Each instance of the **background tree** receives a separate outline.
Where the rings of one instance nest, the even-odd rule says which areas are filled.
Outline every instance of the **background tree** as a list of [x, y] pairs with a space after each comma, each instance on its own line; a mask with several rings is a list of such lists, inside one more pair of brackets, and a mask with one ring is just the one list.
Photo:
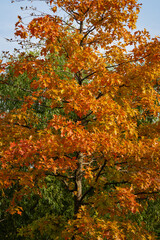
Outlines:
[[[19, 210], [23, 207], [23, 211], [20, 215], [16, 214], [10, 214], [8, 211], [9, 205], [15, 192], [19, 190], [19, 185], [16, 184], [8, 189], [3, 189], [0, 193], [1, 197], [0, 204], [1, 208], [0, 213], [0, 236], [4, 239], [19, 239], [17, 240], [23, 239], [28, 232], [28, 228], [32, 229], [29, 239], [34, 235], [34, 239], [44, 239], [45, 236], [48, 240], [48, 236], [54, 238], [60, 234], [65, 221], [67, 221], [73, 214], [73, 204], [71, 200], [71, 192], [70, 194], [66, 191], [64, 183], [52, 176], [47, 176], [41, 188], [39, 188], [38, 193], [32, 192], [27, 195], [24, 195], [19, 203]], [[31, 82], [26, 73], [17, 77], [17, 78], [13, 76], [13, 69], [8, 68], [5, 75], [1, 77], [0, 93], [1, 99], [1, 108], [2, 112], [8, 112], [19, 109], [24, 102], [25, 97], [31, 95], [32, 90], [30, 86]], [[48, 119], [50, 119], [54, 112], [58, 114], [61, 109], [51, 109], [48, 99], [43, 99], [43, 101], [40, 105], [36, 99], [32, 109], [35, 116], [39, 119], [39, 123], [35, 126], [39, 129], [44, 128]], [[40, 227], [45, 222], [50, 220], [50, 224], [45, 225], [47, 230], [40, 232]], [[40, 54], [37, 52], [26, 52], [26, 55], [34, 56]], [[64, 59], [62, 56], [58, 61], [63, 65]], [[22, 56], [14, 56], [19, 62]], [[60, 77], [63, 79], [63, 72]], [[55, 219], [55, 215], [59, 217]], [[27, 231], [27, 233], [23, 232]]]
[[[20, 60], [14, 59], [2, 66], [2, 79], [5, 74], [7, 84], [6, 68], [12, 68], [14, 78], [26, 73], [31, 82], [30, 86], [32, 90], [25, 98], [21, 108], [2, 114], [1, 121], [2, 150], [1, 155], [1, 178], [2, 188], [9, 188], [15, 184], [20, 186], [13, 198], [10, 205], [10, 212], [21, 211], [15, 204], [23, 196], [31, 191], [38, 189], [42, 184], [42, 179], [49, 175], [60, 179], [65, 185], [68, 192], [73, 194], [74, 206], [74, 216], [69, 220], [59, 238], [74, 239], [140, 239], [154, 238], [146, 232], [143, 224], [139, 225], [133, 219], [128, 216], [130, 212], [135, 213], [143, 209], [139, 199], [153, 198], [159, 191], [159, 115], [159, 95], [155, 88], [159, 74], [159, 40], [155, 38], [151, 40], [146, 30], [132, 32], [135, 26], [140, 5], [135, 0], [129, 1], [108, 1], [104, 0], [90, 1], [58, 1], [50, 1], [53, 15], [35, 18], [25, 27], [20, 16], [16, 26], [16, 34], [26, 41], [27, 37], [39, 39], [39, 43], [43, 45], [40, 52], [41, 57], [25, 55]], [[52, 119], [48, 119], [46, 126], [39, 127], [39, 118], [33, 111], [36, 101], [39, 107], [43, 103], [43, 99], [48, 100], [52, 109], [62, 109], [57, 113], [53, 112]], [[68, 19], [60, 17], [57, 12], [60, 8], [68, 15]], [[64, 63], [59, 70], [58, 56], [66, 58]], [[154, 117], [156, 121], [143, 124], [144, 120], [150, 116]], [[128, 54], [127, 47], [132, 45], [133, 49]], [[62, 70], [64, 74], [62, 79], [59, 74]], [[54, 57], [46, 58], [47, 54]], [[43, 223], [42, 232], [45, 227]]]

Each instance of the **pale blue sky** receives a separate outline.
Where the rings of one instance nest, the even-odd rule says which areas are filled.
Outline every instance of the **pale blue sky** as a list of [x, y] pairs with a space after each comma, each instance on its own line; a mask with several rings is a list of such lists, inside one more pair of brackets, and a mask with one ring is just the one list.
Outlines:
[[[11, 3], [11, 0], [0, 0], [0, 55], [2, 51], [11, 51], [11, 53], [16, 46], [17, 48], [17, 43], [11, 43], [6, 41], [5, 38], [13, 38], [14, 36], [14, 27], [17, 20], [17, 16], [20, 15], [21, 17], [25, 13], [21, 11], [20, 7], [22, 7], [30, 5], [37, 6], [39, 10], [48, 12], [48, 8], [45, 2], [42, 0], [33, 1], [33, 3], [28, 2], [30, 1], [24, 0], [19, 0], [19, 2]], [[140, 29], [146, 28], [150, 33], [152, 37], [156, 36], [160, 36], [160, 0], [138, 0], [143, 4], [141, 10], [141, 11], [139, 15], [139, 19], [137, 25], [137, 29], [142, 30]]]

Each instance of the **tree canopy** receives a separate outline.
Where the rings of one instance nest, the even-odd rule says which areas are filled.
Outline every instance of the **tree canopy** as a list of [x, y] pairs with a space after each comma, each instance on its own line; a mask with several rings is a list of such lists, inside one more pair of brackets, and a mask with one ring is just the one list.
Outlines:
[[[160, 47], [159, 38], [151, 39], [149, 34], [145, 29], [141, 31], [135, 30], [140, 5], [137, 0], [114, 1], [106, 0], [50, 0], [49, 5], [53, 14], [35, 17], [26, 26], [19, 15], [16, 25], [15, 35], [21, 42], [22, 46], [28, 43], [32, 46], [39, 46], [40, 54], [21, 52], [18, 58], [11, 56], [6, 63], [1, 62], [1, 73], [0, 77], [1, 91], [5, 89], [5, 93], [1, 98], [3, 109], [0, 119], [1, 148], [0, 157], [1, 164], [0, 173], [0, 184], [3, 191], [18, 186], [12, 197], [8, 211], [12, 214], [16, 213], [21, 214], [23, 210], [18, 204], [24, 196], [28, 195], [32, 192], [40, 193], [39, 188], [41, 188], [47, 176], [52, 176], [62, 183], [72, 200], [74, 212], [65, 223], [56, 213], [52, 218], [44, 219], [43, 224], [38, 225], [42, 232], [46, 231], [44, 222], [58, 222], [59, 227], [60, 234], [55, 237], [61, 239], [154, 239], [153, 233], [148, 233], [143, 224], [138, 224], [131, 216], [142, 212], [146, 199], [155, 199], [158, 195], [160, 188], [160, 180], [159, 176], [160, 166], [160, 143], [159, 132], [160, 128], [159, 113], [159, 97]], [[53, 185], [59, 184], [54, 180]], [[59, 224], [61, 220], [64, 224]]]

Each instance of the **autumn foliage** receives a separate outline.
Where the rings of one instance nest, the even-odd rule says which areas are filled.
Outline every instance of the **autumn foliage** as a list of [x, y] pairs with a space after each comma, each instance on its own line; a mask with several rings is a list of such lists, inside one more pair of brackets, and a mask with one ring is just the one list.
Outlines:
[[[61, 235], [62, 239], [139, 239], [155, 239], [145, 229], [143, 225], [136, 224], [129, 216], [142, 210], [145, 199], [157, 197], [160, 189], [160, 180], [159, 176], [160, 166], [160, 144], [159, 133], [160, 129], [159, 114], [159, 93], [158, 82], [160, 74], [160, 45], [158, 37], [151, 39], [148, 31], [135, 31], [137, 17], [140, 7], [136, 0], [115, 1], [105, 0], [57, 0], [49, 2], [53, 14], [35, 18], [25, 27], [20, 16], [16, 26], [15, 35], [25, 41], [29, 41], [34, 48], [35, 42], [31, 40], [36, 38], [40, 47], [40, 55], [33, 55], [22, 52], [18, 58], [11, 57], [7, 63], [1, 63], [1, 84], [8, 84], [9, 69], [12, 69], [13, 78], [11, 83], [16, 87], [27, 93], [20, 108], [7, 112], [3, 112], [0, 119], [1, 151], [0, 155], [1, 167], [0, 181], [2, 189], [9, 188], [18, 183], [19, 188], [15, 193], [12, 201], [8, 210], [11, 214], [23, 211], [18, 205], [18, 200], [31, 191], [37, 191], [42, 184], [45, 176], [51, 175], [56, 177], [65, 184], [66, 189], [71, 192], [74, 200], [74, 216], [66, 222]], [[48, 107], [53, 113], [51, 118], [47, 120], [43, 127], [39, 127], [40, 119], [33, 109], [36, 101], [40, 107], [44, 102], [48, 101]], [[30, 81], [30, 88], [26, 89], [14, 84], [14, 79], [26, 73]], [[59, 11], [64, 11], [65, 17], [61, 15]]]

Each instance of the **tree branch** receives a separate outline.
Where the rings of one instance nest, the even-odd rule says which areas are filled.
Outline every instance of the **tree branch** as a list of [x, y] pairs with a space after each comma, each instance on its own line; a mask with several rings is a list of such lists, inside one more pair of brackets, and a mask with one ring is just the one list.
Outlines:
[[[101, 173], [105, 167], [107, 162], [107, 160], [105, 160], [98, 173], [96, 177], [95, 182], [97, 182], [101, 174]], [[92, 185], [82, 196], [80, 200], [81, 203], [83, 200], [89, 192], [91, 192], [94, 188]]]
[[146, 58], [150, 55], [152, 54], [149, 54], [145, 56], [138, 59], [128, 61], [117, 64], [109, 66], [106, 67], [106, 69], [117, 67], [121, 65], [127, 64], [132, 62], [136, 62]]
[[27, 89], [21, 88], [20, 86], [16, 85], [10, 84], [7, 82], [3, 80], [0, 80], [0, 83], [5, 84], [11, 86], [15, 88], [17, 88], [23, 91], [27, 92], [32, 93], [32, 91]]

